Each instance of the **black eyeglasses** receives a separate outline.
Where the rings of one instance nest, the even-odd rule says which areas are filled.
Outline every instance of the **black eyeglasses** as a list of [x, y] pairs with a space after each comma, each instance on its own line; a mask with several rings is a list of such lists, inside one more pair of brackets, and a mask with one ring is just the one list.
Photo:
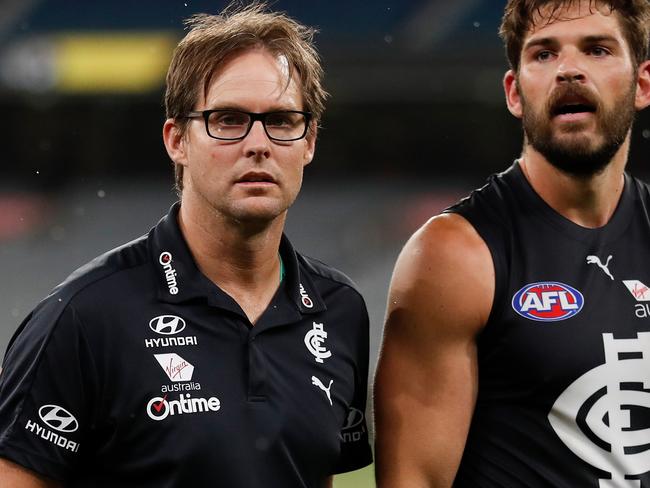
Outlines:
[[298, 111], [279, 111], [260, 113], [255, 113], [232, 110], [215, 109], [215, 110], [193, 111], [184, 116], [188, 118], [204, 118], [206, 130], [209, 136], [216, 139], [229, 141], [240, 140], [246, 137], [250, 131], [255, 121], [261, 121], [266, 134], [271, 140], [284, 142], [298, 140], [305, 137], [312, 114], [308, 112]]

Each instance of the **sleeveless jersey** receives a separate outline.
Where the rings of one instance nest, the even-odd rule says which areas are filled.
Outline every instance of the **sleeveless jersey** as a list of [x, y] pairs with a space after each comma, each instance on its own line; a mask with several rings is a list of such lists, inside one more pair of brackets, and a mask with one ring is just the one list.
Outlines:
[[522, 487], [591, 488], [650, 488], [650, 187], [625, 174], [625, 187], [616, 211], [606, 226], [595, 229], [582, 228], [557, 213], [533, 191], [517, 162], [506, 171], [491, 177], [486, 185], [446, 211], [466, 217], [486, 243], [493, 259], [496, 277], [494, 302], [488, 322], [478, 337], [479, 392], [467, 442], [454, 486], [460, 488]]

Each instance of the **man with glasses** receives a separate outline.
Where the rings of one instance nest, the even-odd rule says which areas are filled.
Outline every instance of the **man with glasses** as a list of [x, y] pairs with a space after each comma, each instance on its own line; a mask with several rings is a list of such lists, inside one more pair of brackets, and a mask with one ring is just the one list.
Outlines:
[[255, 5], [214, 15], [199, 15], [188, 21], [191, 29], [176, 49], [167, 75], [165, 145], [174, 164], [180, 200], [148, 235], [101, 256], [72, 275], [28, 316], [10, 343], [0, 381], [0, 469], [0, 487], [73, 486], [115, 487], [206, 486], [245, 487], [330, 486], [332, 474], [362, 467], [372, 462], [364, 417], [368, 366], [368, 317], [363, 300], [346, 275], [296, 252], [283, 234], [286, 213], [300, 190], [304, 166], [311, 161], [326, 94], [321, 86], [322, 69], [312, 43], [313, 31], [282, 14], [267, 12], [263, 6]]

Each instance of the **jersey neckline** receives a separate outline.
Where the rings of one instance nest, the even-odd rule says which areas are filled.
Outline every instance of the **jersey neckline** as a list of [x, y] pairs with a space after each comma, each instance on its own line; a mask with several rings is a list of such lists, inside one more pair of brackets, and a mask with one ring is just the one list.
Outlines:
[[587, 228], [575, 223], [558, 212], [549, 205], [534, 189], [524, 174], [519, 160], [515, 160], [512, 166], [503, 173], [504, 178], [510, 176], [515, 184], [513, 188], [521, 188], [519, 195], [527, 205], [543, 219], [558, 230], [576, 240], [590, 243], [597, 235], [602, 242], [610, 242], [616, 240], [630, 225], [633, 212], [635, 198], [632, 190], [633, 182], [629, 174], [624, 173], [624, 187], [615, 210], [610, 219], [605, 225], [597, 228]]

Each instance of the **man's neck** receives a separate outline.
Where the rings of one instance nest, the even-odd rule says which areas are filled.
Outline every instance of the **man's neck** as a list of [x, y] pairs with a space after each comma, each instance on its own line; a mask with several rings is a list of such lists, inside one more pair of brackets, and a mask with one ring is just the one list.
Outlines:
[[179, 213], [179, 226], [198, 267], [205, 276], [236, 300], [249, 318], [251, 323], [255, 323], [272, 298], [280, 283], [280, 262], [278, 252], [286, 214], [279, 216], [274, 220], [265, 224], [236, 222], [225, 218], [217, 212], [189, 200], [183, 200]]
[[616, 209], [624, 187], [624, 171], [627, 160], [629, 141], [629, 137], [604, 170], [592, 176], [582, 177], [571, 175], [560, 170], [551, 164], [538, 152], [529, 145], [526, 145], [519, 164], [528, 181], [539, 196], [550, 206], [559, 213], [576, 224], [588, 228], [596, 228], [604, 226], [609, 221]]

